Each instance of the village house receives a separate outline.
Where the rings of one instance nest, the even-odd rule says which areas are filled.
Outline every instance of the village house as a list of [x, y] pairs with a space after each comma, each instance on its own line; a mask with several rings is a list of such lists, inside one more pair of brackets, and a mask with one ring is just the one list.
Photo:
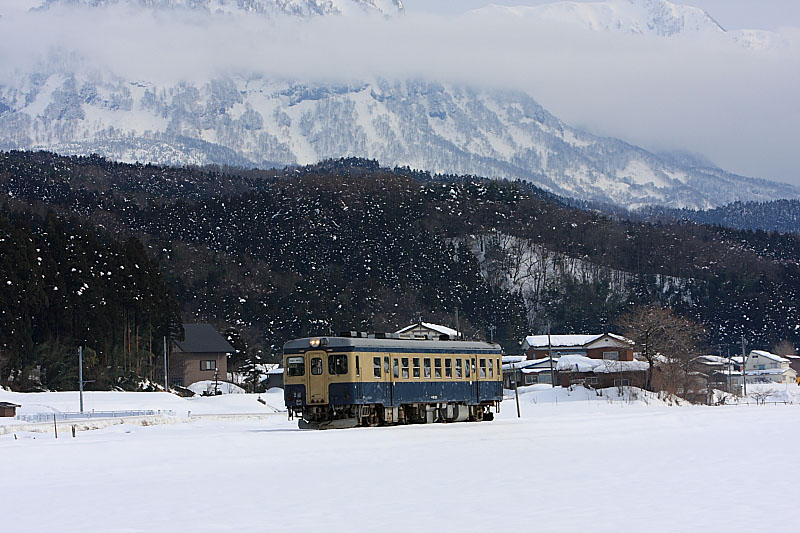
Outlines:
[[12, 417], [12, 418], [16, 416], [16, 409], [20, 407], [20, 405], [9, 402], [0, 402], [0, 417]]
[[502, 369], [504, 388], [509, 389], [513, 389], [515, 381], [515, 373], [517, 386], [522, 386], [531, 385], [539, 383], [551, 384], [551, 375], [555, 374], [555, 362], [553, 363], [552, 372], [549, 358], [545, 359], [527, 360], [526, 356], [504, 356]]
[[748, 355], [745, 364], [745, 376], [748, 383], [769, 383], [788, 384], [797, 382], [797, 372], [790, 367], [790, 359], [762, 350], [753, 350]]
[[643, 388], [646, 383], [646, 377], [649, 364], [643, 361], [601, 359], [588, 357], [580, 355], [566, 355], [559, 358], [557, 363], [558, 381], [563, 388], [578, 384], [585, 385], [595, 388], [624, 387], [629, 386]]
[[187, 387], [192, 384], [201, 381], [217, 379], [221, 381], [227, 381], [227, 360], [229, 355], [233, 353], [234, 349], [214, 327], [208, 324], [184, 324], [184, 341], [173, 341], [172, 350], [170, 357], [169, 373], [170, 383], [175, 386]]
[[528, 359], [537, 359], [548, 358], [551, 350], [554, 358], [558, 358], [564, 355], [578, 355], [594, 359], [600, 359], [622, 361], [633, 361], [635, 343], [627, 338], [611, 333], [590, 335], [550, 335], [548, 340], [548, 335], [535, 335], [526, 337], [523, 341], [522, 348]]
[[401, 339], [438, 339], [443, 335], [447, 335], [449, 339], [455, 340], [460, 337], [454, 329], [445, 326], [419, 321], [421, 322], [404, 327], [394, 333]]

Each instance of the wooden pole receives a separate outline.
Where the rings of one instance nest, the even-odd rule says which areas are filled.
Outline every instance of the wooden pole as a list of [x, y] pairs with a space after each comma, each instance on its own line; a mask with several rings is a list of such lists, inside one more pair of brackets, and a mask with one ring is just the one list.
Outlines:
[[555, 385], [556, 387], [555, 383], [552, 353], [551, 335], [550, 330], [550, 323], [548, 320], [548, 343], [549, 361], [550, 365], [551, 385], [554, 389]]
[[54, 430], [55, 437], [57, 440], [58, 436], [57, 431], [56, 414], [54, 413], [53, 412]]
[[516, 406], [518, 418], [521, 418], [519, 401], [518, 388], [517, 377], [516, 372], [516, 368], [512, 362], [512, 373], [514, 377], [514, 386]]

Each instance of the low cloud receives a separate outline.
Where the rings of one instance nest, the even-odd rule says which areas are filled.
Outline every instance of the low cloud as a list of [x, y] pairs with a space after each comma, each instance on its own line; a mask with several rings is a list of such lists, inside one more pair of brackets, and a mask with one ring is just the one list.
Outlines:
[[524, 90], [562, 120], [595, 133], [617, 137], [656, 151], [679, 150], [703, 154], [731, 172], [800, 184], [800, 162], [796, 147], [800, 114], [800, 29], [781, 29], [779, 44], [762, 50], [746, 49], [724, 34], [682, 38], [660, 38], [589, 31], [495, 13], [452, 17], [412, 14], [390, 19], [372, 16], [265, 19], [257, 16], [211, 16], [183, 11], [147, 11], [118, 6], [104, 9], [62, 8], [0, 18], [0, 83], [17, 85], [22, 74], [38, 68], [110, 73], [130, 79], [168, 85], [180, 81], [203, 81], [219, 75], [259, 76], [313, 82], [344, 82], [381, 77], [392, 79], [421, 78], [451, 83]]

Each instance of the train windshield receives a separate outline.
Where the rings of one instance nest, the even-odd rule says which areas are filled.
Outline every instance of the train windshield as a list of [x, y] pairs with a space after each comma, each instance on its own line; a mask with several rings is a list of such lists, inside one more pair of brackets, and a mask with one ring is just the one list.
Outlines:
[[305, 372], [305, 362], [304, 357], [289, 357], [287, 360], [287, 376], [303, 376]]

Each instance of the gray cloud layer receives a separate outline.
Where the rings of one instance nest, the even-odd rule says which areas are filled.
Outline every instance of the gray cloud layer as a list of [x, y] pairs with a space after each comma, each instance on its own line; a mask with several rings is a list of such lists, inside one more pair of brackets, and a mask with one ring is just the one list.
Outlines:
[[132, 11], [125, 8], [105, 9], [60, 9], [25, 15], [10, 14], [0, 19], [0, 82], [13, 83], [33, 68], [106, 71], [131, 79], [167, 83], [183, 80], [200, 81], [219, 74], [255, 75], [311, 81], [346, 81], [370, 77], [435, 79], [440, 81], [525, 90], [561, 119], [594, 132], [618, 137], [653, 150], [682, 150], [703, 154], [730, 171], [800, 184], [797, 125], [800, 121], [800, 30], [782, 29], [782, 44], [765, 50], [745, 49], [724, 35], [668, 39], [592, 32], [511, 17], [444, 16], [412, 14], [389, 20], [378, 17], [324, 17], [311, 20], [270, 20], [257, 17], [224, 16], [210, 17], [191, 13]]

